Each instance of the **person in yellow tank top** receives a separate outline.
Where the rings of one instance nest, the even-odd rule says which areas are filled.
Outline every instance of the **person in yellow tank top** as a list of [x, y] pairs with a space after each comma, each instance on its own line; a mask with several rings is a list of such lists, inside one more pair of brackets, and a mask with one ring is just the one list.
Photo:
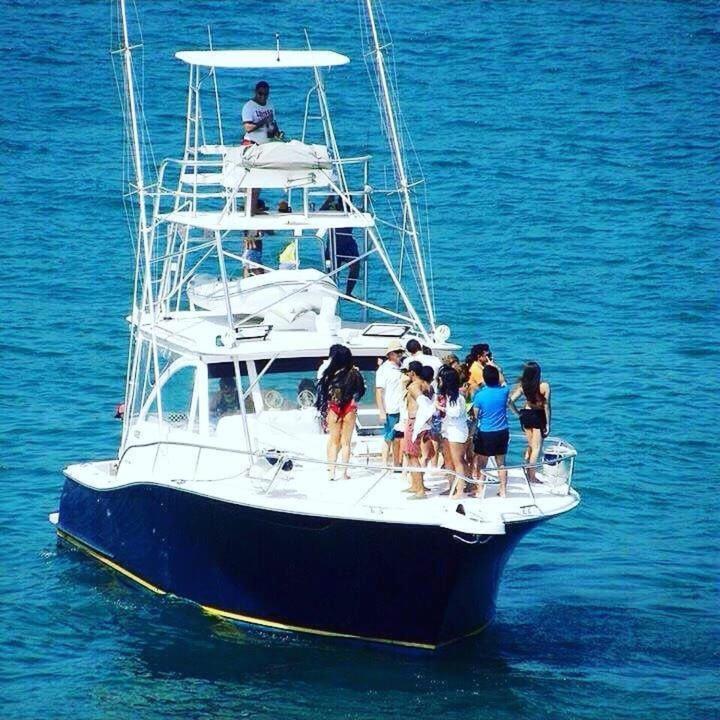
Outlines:
[[481, 343], [472, 346], [470, 352], [466, 358], [465, 363], [468, 368], [471, 391], [473, 392], [483, 385], [483, 370], [485, 366], [490, 365], [496, 367], [500, 373], [501, 383], [505, 382], [502, 370], [497, 364], [493, 362], [490, 346], [486, 343]]

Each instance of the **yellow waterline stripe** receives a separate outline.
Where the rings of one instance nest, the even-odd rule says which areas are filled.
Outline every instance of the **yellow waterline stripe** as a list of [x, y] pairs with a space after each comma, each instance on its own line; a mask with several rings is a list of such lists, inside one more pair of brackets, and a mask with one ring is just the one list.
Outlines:
[[70, 535], [58, 529], [57, 534], [69, 543], [93, 557], [116, 571], [155, 593], [161, 595], [168, 594], [164, 590], [150, 583], [124, 568], [91, 548], [86, 544]]
[[445, 642], [437, 647], [442, 647], [474, 636], [479, 634], [485, 630], [490, 624], [493, 620], [488, 620], [487, 622], [475, 629], [466, 634]]
[[425, 643], [419, 643], [382, 638], [362, 636], [352, 634], [328, 631], [285, 624], [243, 615], [202, 605], [202, 609], [209, 614], [222, 618], [235, 620], [251, 624], [263, 626], [275, 629], [312, 634], [320, 636], [367, 641], [370, 642], [388, 644], [428, 650], [435, 650], [476, 635], [483, 631], [490, 623], [490, 621], [464, 635], [443, 642], [436, 645]]
[[[429, 650], [434, 650], [473, 636], [480, 633], [489, 625], [490, 621], [477, 628], [469, 633], [436, 645], [425, 643], [416, 643], [382, 638], [368, 637], [285, 624], [226, 611], [204, 605], [200, 605], [203, 611], [217, 617], [235, 620], [255, 625], [288, 631], [312, 634], [319, 636], [359, 640]], [[57, 534], [69, 543], [123, 575], [155, 593], [161, 595], [167, 594], [167, 592], [134, 574], [93, 549], [86, 544], [61, 530], [57, 528]]]
[[401, 641], [383, 638], [368, 637], [291, 625], [276, 622], [252, 617], [201, 605], [202, 609], [209, 614], [220, 617], [282, 630], [312, 634], [321, 636], [359, 640], [432, 650], [436, 649], [438, 646], [430, 644]]

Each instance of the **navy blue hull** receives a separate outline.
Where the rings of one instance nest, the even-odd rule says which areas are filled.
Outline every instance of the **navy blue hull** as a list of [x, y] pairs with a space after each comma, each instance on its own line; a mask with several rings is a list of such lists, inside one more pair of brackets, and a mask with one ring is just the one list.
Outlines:
[[139, 484], [106, 491], [97, 491], [66, 478], [61, 498], [58, 529], [129, 573], [162, 590], [241, 619], [303, 630], [434, 647], [474, 633], [493, 619], [497, 591], [503, 567], [516, 544], [538, 521], [509, 526], [505, 535], [484, 537], [474, 544], [459, 541], [451, 531], [436, 527], [304, 516], [237, 505], [165, 486]]

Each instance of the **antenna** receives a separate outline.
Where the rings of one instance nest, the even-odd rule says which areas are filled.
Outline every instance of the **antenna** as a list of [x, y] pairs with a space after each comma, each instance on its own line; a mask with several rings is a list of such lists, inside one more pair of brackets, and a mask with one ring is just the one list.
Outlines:
[[[213, 66], [210, 70], [210, 74], [212, 78], [215, 101], [219, 140], [221, 147], [224, 143], [223, 130], [218, 87], [215, 67]], [[209, 48], [212, 52], [213, 46], [211, 27], [208, 23], [207, 27]]]
[[[142, 290], [142, 303], [137, 316], [134, 307], [133, 314], [139, 327], [146, 302], [151, 319], [151, 351], [156, 385], [160, 377], [160, 369], [155, 331], [156, 310], [153, 292], [151, 256], [152, 256], [152, 230], [147, 221], [146, 208], [146, 187], [144, 182], [143, 161], [140, 132], [140, 121], [135, 93], [132, 49], [129, 38], [126, 4], [126, 0], [119, 0], [119, 18], [120, 22], [126, 102], [129, 113], [126, 121], [129, 126], [136, 186], [139, 219], [138, 224], [139, 235], [143, 246], [145, 277]], [[126, 407], [130, 410], [127, 416], [128, 420], [123, 426], [122, 448], [127, 440], [127, 434], [134, 401], [134, 389], [127, 384]], [[162, 402], [158, 391], [157, 400], [158, 422], [162, 424]], [[141, 251], [138, 247], [138, 264]]]
[[376, 66], [382, 105], [386, 117], [388, 138], [393, 156], [395, 171], [403, 206], [404, 217], [409, 226], [409, 234], [414, 247], [416, 264], [420, 278], [421, 291], [432, 332], [435, 330], [435, 319], [432, 299], [429, 293], [419, 235], [417, 228], [410, 191], [411, 185], [408, 181], [395, 114], [394, 105], [391, 97], [386, 75], [385, 60], [377, 30], [374, 10], [372, 0], [365, 0]]

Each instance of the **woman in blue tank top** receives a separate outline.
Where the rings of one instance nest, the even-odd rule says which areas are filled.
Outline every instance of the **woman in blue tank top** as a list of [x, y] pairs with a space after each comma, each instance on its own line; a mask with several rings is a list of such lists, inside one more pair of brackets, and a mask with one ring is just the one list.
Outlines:
[[[473, 477], [480, 482], [484, 482], [486, 475], [484, 471], [489, 456], [493, 456], [498, 467], [499, 487], [499, 496], [506, 496], [507, 471], [504, 467], [509, 440], [509, 427], [507, 414], [509, 390], [508, 386], [501, 383], [498, 367], [487, 365], [483, 368], [483, 386], [474, 393], [472, 405], [478, 419], [477, 431], [474, 438], [475, 461], [473, 471]], [[480, 485], [474, 494], [480, 494]]]

